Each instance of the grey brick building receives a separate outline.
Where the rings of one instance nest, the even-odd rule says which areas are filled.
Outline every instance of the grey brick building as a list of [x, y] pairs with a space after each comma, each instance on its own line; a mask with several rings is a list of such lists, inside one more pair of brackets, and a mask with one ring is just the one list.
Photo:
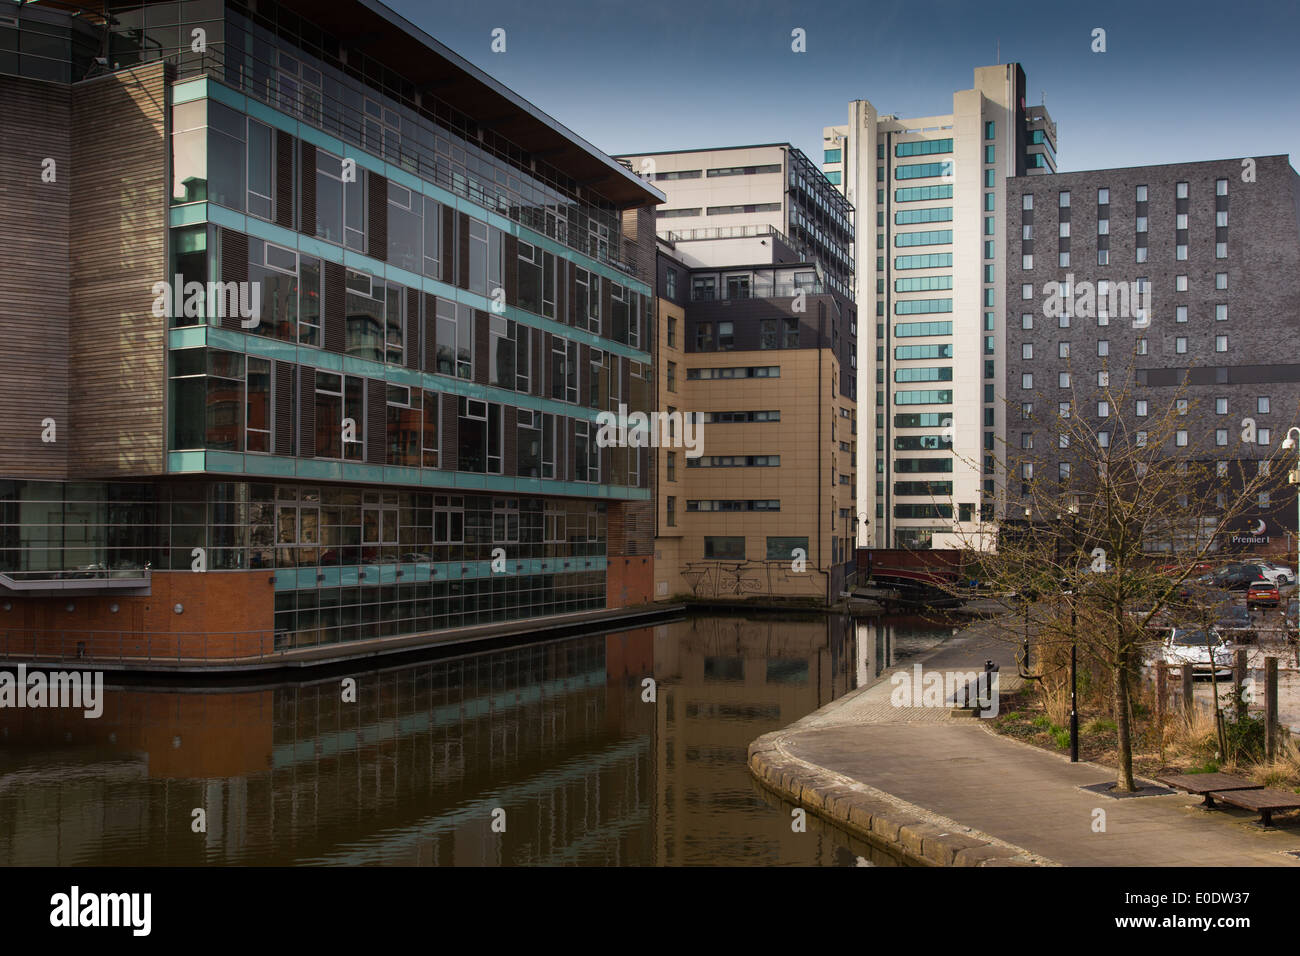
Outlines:
[[[1144, 413], [1154, 417], [1177, 397], [1187, 400], [1185, 431], [1189, 448], [1209, 449], [1216, 461], [1269, 458], [1300, 418], [1300, 362], [1293, 353], [1300, 327], [1300, 179], [1285, 155], [1011, 178], [1007, 182], [1007, 410], [1006, 453], [991, 452], [984, 469], [1004, 467], [1006, 460], [1028, 461], [1056, 476], [1068, 452], [1060, 450], [1053, 420], [1066, 401], [1097, 430], [1137, 434]], [[1281, 551], [1296, 528], [1296, 500], [1285, 483], [1232, 527], [1221, 528], [1220, 547], [1249, 546], [1254, 550]], [[1001, 516], [1021, 517], [1027, 490], [1020, 473], [1005, 478]], [[1122, 408], [1098, 407], [1107, 377], [1131, 371], [1131, 387]], [[1257, 438], [1251, 446], [1239, 443], [1245, 418], [1253, 421]], [[1267, 530], [1250, 541], [1233, 541], [1261, 521]]]

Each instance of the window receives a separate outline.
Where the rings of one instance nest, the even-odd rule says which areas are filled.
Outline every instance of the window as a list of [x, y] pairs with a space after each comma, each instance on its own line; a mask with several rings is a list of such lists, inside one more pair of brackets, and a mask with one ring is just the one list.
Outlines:
[[[457, 470], [479, 473], [501, 474], [503, 460], [502, 405], [462, 397], [457, 397], [458, 407], [458, 449]], [[579, 426], [589, 424], [580, 421]]]
[[1109, 218], [1102, 218], [1098, 220], [1098, 235], [1109, 235]]
[[1022, 343], [1022, 359], [1029, 360], [1033, 359], [1033, 347], [1032, 343]]
[[405, 187], [389, 181], [387, 200], [388, 263], [418, 274], [422, 272], [424, 259], [423, 246], [424, 231], [422, 219], [423, 199]]
[[1227, 259], [1227, 242], [1216, 242], [1216, 259]]
[[1184, 199], [1188, 198], [1188, 182], [1178, 182], [1176, 185], [1176, 198], [1180, 199]]
[[355, 168], [355, 180], [343, 181], [343, 161], [340, 157], [318, 148], [316, 155], [316, 236], [361, 252], [366, 251], [366, 185], [368, 178], [366, 170]]
[[696, 327], [696, 338], [695, 347], [696, 351], [709, 351], [713, 350], [713, 324], [710, 322], [699, 322]]
[[1146, 417], [1148, 414], [1148, 404], [1147, 400], [1136, 400], [1136, 417]]
[[1058, 196], [1058, 208], [1070, 208], [1070, 191], [1061, 191]]
[[1022, 290], [1021, 294], [1022, 300], [1032, 300], [1034, 293], [1034, 288], [1032, 283], [1022, 284]]
[[676, 299], [677, 271], [669, 266], [666, 270], [665, 291], [666, 297], [672, 299]]
[[355, 376], [347, 376], [317, 370], [316, 375], [315, 434], [315, 457], [360, 461], [364, 459], [366, 418], [364, 380]]
[[1257, 397], [1257, 413], [1262, 414], [1268, 414], [1270, 411], [1270, 398], [1266, 396]]
[[1188, 277], [1184, 274], [1176, 275], [1176, 291], [1184, 292], [1188, 290]]
[[1137, 202], [1144, 202], [1148, 200], [1147, 185], [1137, 185], [1135, 192], [1136, 193], [1135, 200]]
[[1175, 248], [1176, 252], [1175, 260], [1183, 261], [1188, 259], [1188, 246], [1185, 244], [1177, 244]]
[[[1266, 427], [1262, 427], [1257, 430], [1257, 443], [1260, 445], [1269, 445], [1271, 442], [1271, 429]], [[1261, 462], [1260, 465], [1266, 465], [1268, 462]]]
[[1065, 388], [1070, 388], [1070, 372], [1066, 371], [1062, 371], [1058, 373], [1058, 387]]
[[1175, 340], [1175, 350], [1176, 354], [1185, 354], [1187, 351], [1187, 341], [1186, 337], [1177, 337]]
[[798, 319], [792, 318], [786, 318], [782, 320], [784, 324], [784, 348], [798, 348], [800, 336], [799, 323]]
[[1033, 194], [1026, 194], [1022, 196], [1022, 210], [1033, 210]]
[[1185, 416], [1188, 410], [1188, 401], [1185, 399], [1178, 399], [1176, 402], [1176, 410], [1178, 415]]
[[1135, 443], [1137, 447], [1145, 447], [1147, 444], [1147, 432], [1143, 430], [1139, 430], [1135, 432]]
[[1070, 358], [1070, 341], [1060, 341], [1058, 344], [1058, 357], [1063, 358]]
[[676, 496], [666, 496], [666, 525], [669, 527], [676, 527]]
[[1228, 278], [1227, 273], [1221, 273], [1223, 272], [1215, 274], [1215, 290], [1226, 290], [1228, 287]]
[[1098, 188], [1097, 201], [1098, 205], [1107, 205], [1109, 202], [1109, 190], [1106, 188]]
[[1175, 446], [1184, 447], [1187, 445], [1187, 436], [1188, 434], [1186, 430], [1177, 430], [1175, 437]]
[[[517, 301], [519, 308], [554, 319], [556, 308], [556, 257], [537, 246], [520, 240], [518, 244]], [[578, 314], [578, 327], [588, 328], [587, 313], [585, 307]]]
[[275, 137], [270, 127], [248, 118], [247, 159], [248, 178], [247, 213], [272, 222], [275, 218]]
[[1135, 232], [1140, 233], [1144, 233], [1148, 232], [1148, 218], [1144, 216], [1136, 216]]
[[1215, 337], [1215, 351], [1222, 354], [1228, 350], [1228, 336], [1224, 335], [1219, 335]]
[[667, 318], [666, 345], [671, 348], [676, 348], [676, 339], [677, 319], [671, 316]]
[[1226, 196], [1228, 192], [1228, 179], [1216, 179], [1216, 196]]
[[470, 306], [439, 298], [436, 301], [436, 369], [438, 373], [465, 379], [472, 378], [473, 340], [473, 311]]
[[730, 350], [734, 349], [734, 327], [733, 322], [728, 321], [718, 322], [718, 339], [719, 349], [724, 350]]
[[1188, 318], [1188, 307], [1184, 305], [1177, 306], [1175, 311], [1176, 317], [1176, 322], [1183, 323], [1187, 322]]
[[745, 538], [741, 536], [704, 536], [704, 558], [714, 560], [744, 560], [745, 554]]
[[1215, 402], [1215, 406], [1216, 414], [1220, 415], [1224, 415], [1228, 413], [1228, 399], [1225, 397], [1216, 397]]
[[1109, 249], [1098, 249], [1097, 252], [1098, 265], [1109, 265]]
[[1215, 317], [1216, 321], [1226, 321], [1228, 318], [1228, 308], [1227, 304], [1216, 304], [1215, 309]]
[[1144, 355], [1148, 354], [1148, 340], [1145, 338], [1139, 338], [1137, 344], [1137, 355]]
[[1033, 403], [1022, 403], [1021, 416], [1022, 420], [1031, 420], [1033, 413]]
[[1033, 254], [1024, 254], [1022, 257], [1022, 270], [1029, 271], [1033, 269]]
[[1109, 344], [1108, 340], [1102, 339], [1098, 341], [1098, 356], [1108, 356], [1109, 352]]
[[668, 392], [676, 392], [677, 366], [676, 362], [668, 361], [666, 364], [666, 384]]
[[1060, 402], [1058, 405], [1058, 417], [1065, 419], [1069, 419], [1071, 416], [1071, 404], [1068, 402]]
[[1101, 418], [1109, 417], [1110, 410], [1108, 401], [1099, 401], [1097, 405], [1097, 416]]
[[1022, 373], [1022, 390], [1032, 390], [1033, 386], [1033, 378], [1032, 373]]

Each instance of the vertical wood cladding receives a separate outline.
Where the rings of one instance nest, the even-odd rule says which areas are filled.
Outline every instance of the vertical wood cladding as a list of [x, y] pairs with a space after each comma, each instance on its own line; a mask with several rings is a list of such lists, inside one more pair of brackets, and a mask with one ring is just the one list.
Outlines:
[[456, 395], [444, 394], [441, 400], [440, 461], [440, 469], [444, 471], [455, 471], [458, 464], [458, 400]]
[[456, 217], [457, 221], [456, 246], [457, 254], [457, 266], [456, 279], [453, 284], [462, 289], [469, 289], [469, 216], [464, 213], [458, 213]]
[[155, 62], [77, 85], [71, 102], [72, 158], [69, 171], [71, 209], [76, 210], [77, 226], [70, 236], [69, 369], [69, 470], [76, 477], [162, 474], [165, 468], [165, 378], [167, 318], [152, 315], [153, 284], [166, 278], [169, 98], [163, 62]]
[[538, 329], [529, 329], [530, 359], [531, 364], [530, 387], [531, 395], [544, 396], [548, 394], [545, 387], [545, 363], [544, 350], [546, 346], [546, 333]]
[[301, 216], [301, 232], [309, 236], [314, 236], [316, 229], [316, 147], [312, 144], [301, 140], [300, 145], [299, 180], [298, 180]]
[[386, 384], [383, 380], [366, 379], [367, 399], [367, 423], [365, 453], [367, 463], [381, 465], [386, 463]]
[[315, 368], [300, 366], [298, 370], [298, 456], [306, 458], [315, 457]]
[[276, 207], [276, 223], [284, 228], [295, 229], [294, 162], [294, 136], [282, 130], [276, 130], [276, 181], [275, 185]]
[[340, 354], [344, 354], [346, 347], [346, 271], [343, 265], [326, 261], [324, 265], [324, 287], [323, 330], [324, 346], [326, 350]]
[[387, 224], [387, 206], [388, 182], [387, 178], [374, 172], [366, 171], [368, 179], [367, 187], [368, 241], [367, 240], [368, 256], [386, 262], [388, 245]]
[[420, 317], [421, 313], [420, 304], [422, 293], [414, 289], [408, 289], [406, 293], [406, 346], [404, 352], [404, 358], [405, 366], [409, 369], [416, 370], [420, 368], [422, 336]]
[[294, 447], [293, 414], [295, 383], [295, 366], [288, 362], [276, 361], [274, 368], [274, 453], [281, 456], [294, 456]]
[[440, 280], [451, 285], [457, 285], [456, 253], [458, 247], [456, 230], [457, 216], [455, 211], [451, 206], [442, 205], [442, 212], [443, 217], [441, 238], [442, 250], [440, 265], [441, 269]]
[[504, 266], [503, 277], [506, 301], [510, 306], [518, 303], [518, 238], [508, 233], [503, 238], [504, 258]]
[[[247, 235], [227, 229], [221, 228], [221, 239], [222, 281], [230, 283], [242, 284], [248, 281], [249, 271], [249, 243]], [[238, 331], [243, 327], [238, 312], [222, 316], [221, 325], [223, 329]]]
[[515, 476], [517, 472], [517, 408], [508, 405], [503, 407], [503, 474], [507, 476]]
[[553, 363], [552, 359], [553, 337], [550, 332], [541, 332], [542, 346], [541, 350], [542, 366], [542, 374], [541, 378], [542, 388], [541, 393], [543, 397], [550, 397], [552, 393]]
[[478, 384], [485, 385], [489, 383], [489, 367], [490, 357], [489, 338], [489, 313], [478, 310], [473, 310], [473, 338], [474, 342], [473, 381]]
[[576, 314], [577, 303], [576, 284], [576, 265], [564, 259], [559, 266], [561, 279], [559, 283], [567, 289], [566, 304], [564, 311], [557, 311], [560, 321], [572, 326], [578, 323], [578, 318]]
[[430, 293], [423, 293], [424, 305], [424, 312], [422, 320], [422, 338], [423, 360], [422, 370], [433, 373], [436, 369], [436, 297]]
[[[0, 75], [4, 133], [0, 138], [0, 233], [5, 246], [0, 265], [0, 476], [23, 478], [63, 478], [67, 475], [70, 426], [68, 411], [69, 207], [71, 103], [65, 86]], [[41, 440], [43, 418], [56, 420], [57, 441], [49, 444]], [[55, 182], [42, 182], [42, 163], [47, 156], [55, 161]]]

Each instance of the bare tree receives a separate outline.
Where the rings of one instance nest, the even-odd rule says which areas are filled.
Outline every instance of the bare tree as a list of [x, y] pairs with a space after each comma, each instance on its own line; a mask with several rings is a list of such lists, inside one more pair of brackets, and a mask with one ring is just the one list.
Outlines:
[[[980, 562], [985, 580], [1000, 594], [1037, 601], [1034, 614], [1038, 644], [1045, 647], [1077, 645], [1079, 654], [1098, 663], [1107, 675], [1118, 739], [1117, 790], [1134, 790], [1132, 696], [1145, 654], [1151, 650], [1157, 628], [1179, 620], [1205, 620], [1210, 594], [1191, 584], [1226, 547], [1233, 530], [1249, 512], [1275, 507], [1260, 495], [1274, 492], [1283, 470], [1273, 459], [1276, 446], [1260, 446], [1252, 420], [1232, 429], [1230, 443], [1198, 417], [1186, 388], [1136, 390], [1133, 362], [1120, 374], [1102, 370], [1097, 387], [1085, 396], [1064, 388], [1049, 408], [1008, 408], [1008, 434], [1017, 436], [1019, 447], [1004, 446], [997, 459], [1005, 484], [1005, 512], [1000, 515], [995, 551], [984, 550], [977, 536], [961, 537], [967, 559]], [[1018, 621], [1004, 619], [1008, 635], [1019, 641]]]

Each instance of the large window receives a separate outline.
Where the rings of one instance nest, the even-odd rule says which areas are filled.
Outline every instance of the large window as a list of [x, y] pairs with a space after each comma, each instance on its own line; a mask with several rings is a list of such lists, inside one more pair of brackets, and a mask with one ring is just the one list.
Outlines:
[[385, 348], [386, 300], [385, 283], [366, 273], [349, 270], [346, 276], [346, 351], [349, 356], [380, 362], [384, 360]]
[[342, 158], [319, 148], [316, 153], [316, 236], [364, 253], [366, 246], [366, 186], [367, 176], [364, 170], [349, 163], [349, 181], [344, 181], [344, 167]]
[[249, 356], [246, 361], [247, 374], [245, 408], [246, 451], [268, 453], [272, 451], [272, 381], [270, 360]]
[[528, 311], [555, 319], [556, 309], [556, 257], [537, 246], [520, 240], [519, 244], [518, 283], [517, 301], [520, 307]]
[[574, 403], [578, 403], [578, 343], [558, 337], [552, 337], [551, 365], [552, 379], [551, 397], [558, 400]]
[[424, 230], [423, 221], [423, 197], [396, 183], [389, 181], [387, 203], [388, 264], [419, 274], [422, 272], [425, 257], [423, 251]]
[[468, 379], [472, 377], [473, 343], [473, 310], [467, 305], [439, 298], [436, 301], [436, 360], [438, 373]]
[[463, 397], [458, 397], [458, 470], [479, 473], [501, 474], [503, 469], [502, 412], [501, 405]]
[[275, 217], [275, 170], [276, 162], [275, 137], [272, 128], [249, 118], [247, 126], [247, 169], [248, 173], [247, 190], [247, 213], [272, 222]]
[[716, 560], [745, 560], [745, 538], [741, 536], [704, 536], [704, 558]]
[[316, 370], [315, 457], [359, 461], [364, 460], [366, 415], [364, 379], [354, 376], [348, 376]]

